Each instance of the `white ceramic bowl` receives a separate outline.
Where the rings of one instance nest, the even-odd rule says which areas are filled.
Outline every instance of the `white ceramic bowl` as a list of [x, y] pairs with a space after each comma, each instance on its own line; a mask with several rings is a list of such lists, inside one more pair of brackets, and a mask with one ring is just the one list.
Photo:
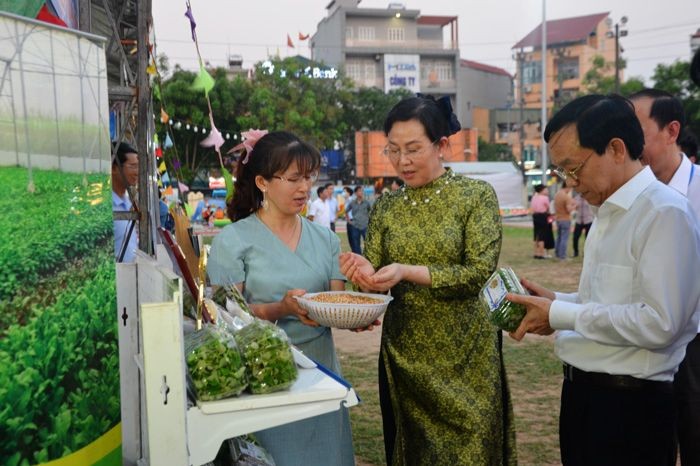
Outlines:
[[[300, 306], [308, 312], [308, 317], [324, 326], [345, 329], [362, 328], [368, 326], [385, 312], [389, 302], [394, 298], [389, 295], [356, 292], [350, 291], [329, 291], [320, 293], [308, 293], [300, 297], [296, 297]], [[350, 303], [346, 304], [315, 301], [310, 299], [319, 294], [346, 294], [358, 296], [369, 297], [381, 300], [381, 302], [374, 304], [358, 304]]]

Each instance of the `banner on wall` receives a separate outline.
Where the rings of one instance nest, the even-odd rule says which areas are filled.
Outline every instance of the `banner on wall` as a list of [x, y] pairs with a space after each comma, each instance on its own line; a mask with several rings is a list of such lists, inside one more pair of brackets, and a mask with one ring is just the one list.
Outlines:
[[420, 92], [420, 59], [419, 55], [413, 54], [384, 54], [384, 78], [385, 82], [384, 91], [388, 92], [395, 89], [405, 88], [414, 93]]

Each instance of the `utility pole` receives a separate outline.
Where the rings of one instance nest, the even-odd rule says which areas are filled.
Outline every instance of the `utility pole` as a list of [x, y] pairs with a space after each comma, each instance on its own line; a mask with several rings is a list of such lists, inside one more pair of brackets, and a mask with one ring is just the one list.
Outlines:
[[614, 32], [608, 31], [606, 35], [609, 39], [614, 37], [615, 41], [615, 92], [618, 93], [620, 92], [620, 54], [619, 37], [624, 37], [628, 35], [628, 31], [620, 27], [624, 27], [628, 20], [627, 16], [622, 16], [619, 22], [614, 24]]
[[541, 99], [541, 133], [542, 175], [542, 184], [546, 186], [547, 185], [548, 177], [547, 173], [549, 164], [548, 160], [547, 147], [544, 137], [544, 133], [547, 122], [547, 70], [546, 66], [547, 58], [547, 42], [546, 7], [546, 0], [542, 0], [542, 41], [541, 45], [542, 63], [542, 83], [541, 88], [542, 92]]
[[519, 139], [520, 159], [523, 166], [525, 161], [524, 156], [524, 139], [525, 135], [524, 130], [524, 85], [523, 64], [525, 55], [522, 47], [518, 53], [517, 51], [518, 69], [518, 89], [519, 117]]

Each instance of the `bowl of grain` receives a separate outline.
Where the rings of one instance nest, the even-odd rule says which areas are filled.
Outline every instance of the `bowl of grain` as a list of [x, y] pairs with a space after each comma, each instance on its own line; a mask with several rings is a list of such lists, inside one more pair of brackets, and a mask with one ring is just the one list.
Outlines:
[[364, 328], [371, 324], [386, 311], [389, 302], [393, 299], [390, 295], [344, 291], [329, 291], [317, 293], [308, 293], [299, 297], [295, 297], [298, 301], [300, 306], [308, 312], [308, 317], [324, 326], [345, 329]]

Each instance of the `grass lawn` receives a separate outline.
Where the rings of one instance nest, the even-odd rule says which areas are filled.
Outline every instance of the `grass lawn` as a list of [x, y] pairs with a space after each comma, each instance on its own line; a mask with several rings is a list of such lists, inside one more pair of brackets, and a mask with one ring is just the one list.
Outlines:
[[[532, 336], [519, 343], [506, 336], [504, 340], [504, 351], [516, 419], [519, 465], [560, 465], [558, 446], [558, 423], [561, 382], [561, 364], [553, 353], [553, 338]], [[377, 356], [341, 353], [344, 376], [353, 383], [363, 402], [361, 406], [350, 410], [355, 452], [358, 464], [364, 466], [385, 464], [384, 460], [381, 418], [379, 408], [376, 375]], [[576, 289], [581, 268], [581, 259], [563, 261], [549, 260], [533, 260], [532, 229], [505, 226], [500, 264], [512, 267], [519, 277], [526, 277], [539, 282], [545, 286], [561, 291], [572, 291]], [[349, 250], [346, 234], [340, 233], [343, 250]]]

